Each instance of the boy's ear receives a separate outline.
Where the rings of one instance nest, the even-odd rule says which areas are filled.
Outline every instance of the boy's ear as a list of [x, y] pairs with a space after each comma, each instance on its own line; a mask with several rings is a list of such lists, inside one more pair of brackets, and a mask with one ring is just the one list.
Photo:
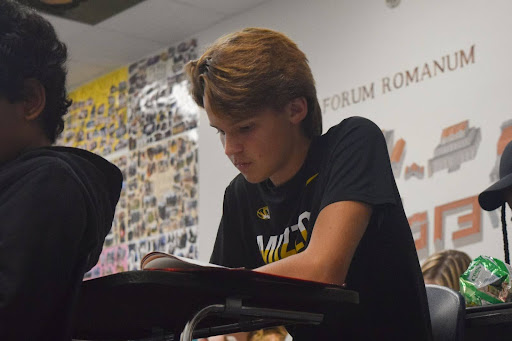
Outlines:
[[38, 80], [33, 78], [29, 78], [24, 81], [24, 91], [23, 95], [24, 111], [24, 116], [27, 121], [32, 121], [38, 118], [44, 109], [46, 104], [46, 91], [44, 87]]
[[299, 97], [292, 99], [288, 104], [289, 115], [290, 121], [294, 124], [300, 124], [305, 118], [308, 112], [308, 107], [307, 100], [303, 97]]

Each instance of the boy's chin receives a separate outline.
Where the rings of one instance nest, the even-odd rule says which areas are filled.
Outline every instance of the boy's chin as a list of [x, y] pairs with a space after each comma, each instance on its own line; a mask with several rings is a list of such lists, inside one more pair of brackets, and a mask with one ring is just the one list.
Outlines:
[[254, 184], [260, 183], [266, 180], [268, 178], [264, 177], [261, 177], [253, 176], [241, 173], [244, 177], [249, 183]]

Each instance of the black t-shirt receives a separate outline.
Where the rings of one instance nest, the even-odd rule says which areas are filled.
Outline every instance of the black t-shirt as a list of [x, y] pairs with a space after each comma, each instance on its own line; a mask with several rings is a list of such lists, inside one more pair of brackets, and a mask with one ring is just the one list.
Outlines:
[[303, 166], [295, 176], [283, 185], [276, 187], [269, 180], [256, 184], [250, 184], [240, 174], [230, 183], [225, 192], [222, 218], [210, 262], [230, 267], [256, 268], [302, 251], [307, 248], [319, 212], [329, 204], [341, 201], [358, 201], [372, 205], [373, 211], [369, 224], [355, 252], [346, 277], [347, 288], [359, 292], [360, 304], [352, 315], [324, 326], [297, 328], [293, 340], [318, 340], [324, 338], [370, 340], [431, 340], [429, 312], [423, 280], [412, 235], [393, 176], [383, 132], [372, 122], [360, 117], [352, 117], [333, 127], [323, 136], [314, 138]]

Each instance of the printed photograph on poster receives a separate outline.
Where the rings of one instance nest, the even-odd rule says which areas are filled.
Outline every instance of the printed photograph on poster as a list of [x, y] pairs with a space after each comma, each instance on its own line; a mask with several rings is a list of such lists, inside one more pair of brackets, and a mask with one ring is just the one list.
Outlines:
[[126, 195], [128, 206], [127, 241], [129, 242], [135, 239], [149, 237], [185, 227], [196, 225], [198, 219], [197, 204], [198, 196], [197, 131], [192, 131], [171, 139], [154, 144], [142, 150], [131, 152], [129, 162], [126, 181]]
[[59, 145], [81, 148], [104, 156], [127, 149], [128, 143], [127, 116], [128, 95], [127, 69], [123, 68], [104, 76], [70, 93], [69, 96], [73, 101], [68, 113], [64, 118], [65, 122], [65, 128], [58, 141]]
[[150, 238], [141, 239], [131, 243], [104, 249], [101, 255], [98, 264], [85, 275], [84, 279], [91, 279], [123, 271], [127, 271], [140, 270], [140, 261], [146, 254], [152, 251], [157, 251], [174, 254], [182, 257], [193, 258], [197, 258], [197, 226], [193, 226], [174, 231]]
[[86, 274], [85, 278], [89, 279], [123, 271], [139, 269], [140, 259], [147, 253], [155, 250], [177, 254], [197, 259], [198, 190], [198, 128], [199, 109], [189, 94], [189, 85], [183, 72], [183, 65], [196, 56], [197, 40], [191, 40], [168, 49], [161, 53], [104, 76], [74, 91], [70, 95], [74, 102], [66, 118], [66, 129], [57, 144], [82, 148], [103, 156], [119, 167], [123, 176], [123, 183], [111, 230], [105, 239], [103, 252], [97, 265]]
[[144, 148], [148, 143], [157, 142], [161, 140], [188, 130], [196, 128], [198, 123], [197, 114], [197, 109], [188, 92], [188, 83], [183, 71], [183, 66], [190, 60], [196, 58], [197, 40], [190, 40], [150, 58], [144, 59], [129, 66], [130, 102], [128, 110], [129, 122], [129, 149]]
[[106, 158], [111, 162], [117, 166], [121, 171], [123, 178], [122, 187], [119, 200], [117, 204], [112, 227], [105, 239], [104, 247], [109, 247], [126, 242], [126, 229], [128, 222], [128, 204], [126, 196], [126, 184], [128, 164], [128, 153], [114, 158]]
[[128, 69], [129, 75], [129, 94], [137, 96], [140, 90], [155, 82], [164, 81], [170, 81], [172, 87], [172, 79], [175, 74], [183, 73], [183, 66], [189, 61], [197, 58], [197, 39], [192, 39], [175, 46], [171, 47], [158, 54], [151, 57], [142, 59], [130, 65]]
[[128, 246], [126, 244], [108, 248], [104, 248], [101, 254], [97, 265], [84, 275], [84, 279], [90, 279], [108, 275], [129, 270], [128, 269], [128, 252], [129, 254]]

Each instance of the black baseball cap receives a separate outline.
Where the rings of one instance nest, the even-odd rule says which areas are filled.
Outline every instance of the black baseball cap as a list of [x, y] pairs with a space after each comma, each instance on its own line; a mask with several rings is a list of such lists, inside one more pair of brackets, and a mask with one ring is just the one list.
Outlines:
[[512, 188], [512, 141], [510, 141], [505, 148], [501, 156], [499, 173], [500, 179], [495, 183], [480, 194], [478, 198], [480, 206], [487, 211], [491, 211], [496, 209], [504, 204], [505, 200], [503, 192], [506, 189]]

